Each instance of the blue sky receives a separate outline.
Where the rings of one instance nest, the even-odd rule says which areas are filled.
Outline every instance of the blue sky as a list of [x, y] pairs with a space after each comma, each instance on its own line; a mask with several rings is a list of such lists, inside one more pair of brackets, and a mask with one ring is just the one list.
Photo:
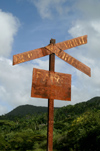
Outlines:
[[31, 92], [32, 76], [33, 68], [37, 68], [41, 69], [48, 70], [49, 58], [48, 56], [13, 66], [12, 65], [12, 61], [13, 55], [38, 48], [48, 45], [51, 38], [55, 38], [57, 43], [63, 41], [71, 39], [79, 36], [88, 35], [88, 44], [84, 45], [64, 51], [71, 55], [91, 68], [91, 78], [86, 75], [65, 62], [57, 57], [56, 56], [55, 70], [56, 72], [67, 73], [72, 74], [72, 89], [71, 102], [67, 101], [55, 100], [55, 106], [65, 106], [69, 104], [74, 104], [80, 102], [86, 101], [91, 98], [96, 96], [100, 96], [100, 56], [100, 14], [100, 0], [87, 0], [81, 1], [83, 0], [8, 0], [1, 0], [0, 3], [0, 115], [4, 114], [10, 111], [19, 105], [30, 104], [40, 106], [47, 106], [47, 99], [43, 99], [33, 98], [30, 97]]

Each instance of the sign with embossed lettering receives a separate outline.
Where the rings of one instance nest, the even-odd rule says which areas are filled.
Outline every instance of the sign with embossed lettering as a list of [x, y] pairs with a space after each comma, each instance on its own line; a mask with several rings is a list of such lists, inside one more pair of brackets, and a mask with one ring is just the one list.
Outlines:
[[88, 43], [87, 42], [87, 35], [85, 35], [80, 37], [79, 37], [69, 40], [58, 43], [53, 45], [54, 44], [49, 44], [48, 46], [33, 50], [18, 54], [13, 56], [13, 65], [27, 61], [38, 58], [55, 53], [56, 55], [57, 56], [66, 62], [73, 66], [79, 70], [83, 72], [89, 76], [91, 76], [91, 73], [90, 68], [76, 59], [63, 51], [64, 50], [75, 47], [80, 45]]
[[68, 49], [82, 45], [87, 43], [87, 35], [85, 35], [80, 37], [79, 37], [71, 39], [72, 40], [67, 40], [62, 42], [56, 43], [56, 47], [57, 47], [62, 50], [64, 50]]
[[31, 92], [31, 97], [45, 98], [52, 99], [64, 100], [71, 101], [71, 76], [70, 74], [66, 74], [55, 72], [48, 71], [40, 69], [38, 69], [34, 68], [33, 71], [32, 87]]
[[54, 46], [56, 46], [55, 48], [58, 48], [60, 50], [64, 50], [72, 48], [77, 46], [82, 45], [87, 43], [87, 35], [86, 35], [79, 37], [71, 39], [72, 40], [67, 40], [59, 43], [53, 44], [55, 45], [51, 44], [45, 47], [43, 47], [33, 50], [18, 54], [17, 54], [13, 56], [13, 65], [21, 63], [35, 59], [46, 56], [47, 55], [51, 55], [49, 54], [53, 53], [54, 50]]
[[52, 53], [49, 51], [44, 47], [43, 47], [41, 48], [40, 48], [33, 50], [18, 54], [14, 55], [13, 58], [13, 65], [21, 63], [35, 59], [46, 56], [46, 55], [50, 55]]

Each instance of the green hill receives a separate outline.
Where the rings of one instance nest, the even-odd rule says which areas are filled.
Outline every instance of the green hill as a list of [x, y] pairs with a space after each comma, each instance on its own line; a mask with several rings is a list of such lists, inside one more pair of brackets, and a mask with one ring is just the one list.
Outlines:
[[[31, 115], [29, 116], [33, 115], [36, 116], [34, 115], [44, 114], [42, 113], [47, 113], [48, 109], [48, 107], [36, 106], [30, 105], [26, 104], [28, 105], [22, 105], [17, 107], [8, 113], [2, 116], [0, 116], [0, 119], [6, 119], [13, 120], [13, 118], [18, 117], [25, 117], [27, 115]], [[59, 108], [54, 108], [57, 109]]]
[[81, 102], [74, 105], [68, 105], [60, 108], [55, 111], [55, 117], [58, 121], [61, 120], [65, 119], [69, 117], [73, 119], [78, 116], [82, 114], [87, 111], [92, 111], [90, 110], [94, 111], [92, 110], [96, 111], [94, 110], [100, 110], [100, 97], [95, 97], [85, 102]]
[[[56, 107], [54, 111], [54, 116], [56, 117], [54, 117], [57, 121], [62, 120], [66, 118], [71, 117], [71, 119], [72, 119], [80, 115], [88, 110], [99, 110], [100, 108], [100, 97], [95, 97], [85, 102], [81, 102], [74, 105], [69, 105], [59, 108]], [[14, 109], [10, 112], [2, 116], [0, 116], [0, 119], [13, 119], [15, 117], [22, 117], [28, 115], [35, 115], [39, 114], [38, 115], [42, 113], [43, 115], [43, 113], [47, 113], [48, 109], [47, 107], [36, 106], [30, 105], [21, 105], [23, 106], [19, 106]]]
[[[66, 117], [70, 115], [78, 115], [83, 113], [88, 110], [95, 109], [93, 110], [100, 109], [100, 97], [95, 97], [85, 102], [81, 102], [74, 105], [69, 105], [59, 108], [56, 107], [55, 109], [57, 109], [56, 114], [58, 111], [59, 116], [57, 115], [59, 118], [62, 114], [63, 113], [64, 113]], [[10, 112], [4, 115], [7, 117], [12, 116], [21, 116], [32, 115], [44, 113], [47, 113], [48, 109], [47, 107], [36, 106], [30, 105], [26, 104], [28, 105], [25, 105], [19, 106], [14, 109]]]
[[[59, 108], [55, 110], [54, 111], [54, 124], [53, 135], [54, 133], [53, 140], [53, 150], [56, 151], [100, 151], [100, 97], [95, 97], [85, 102], [78, 103], [74, 105], [70, 105]], [[15, 109], [4, 116], [1, 116], [0, 123], [0, 150], [29, 150], [40, 151], [44, 151], [46, 150], [47, 138], [47, 108], [45, 107], [37, 107], [29, 105], [23, 105], [25, 106], [20, 106], [16, 108]]]
[[23, 106], [19, 106], [14, 109], [10, 112], [5, 115], [8, 116], [20, 116], [18, 115], [23, 116], [25, 116], [29, 114], [29, 115], [36, 114], [40, 114], [42, 111], [42, 113], [46, 113], [48, 108], [47, 107], [43, 107], [30, 105], [21, 105]]

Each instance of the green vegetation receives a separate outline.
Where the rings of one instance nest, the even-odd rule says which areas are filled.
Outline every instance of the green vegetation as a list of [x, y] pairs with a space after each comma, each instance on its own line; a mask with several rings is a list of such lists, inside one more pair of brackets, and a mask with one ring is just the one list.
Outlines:
[[[53, 136], [54, 134], [53, 141], [53, 150], [56, 151], [100, 151], [100, 97], [96, 97], [86, 102], [79, 103], [74, 105], [70, 105], [61, 108], [55, 109], [54, 114], [54, 129]], [[18, 113], [19, 116], [8, 115], [2, 116], [0, 118], [0, 150], [3, 151], [17, 150], [22, 151], [27, 151], [31, 150], [38, 151], [46, 151], [47, 127], [47, 114], [46, 112], [42, 112], [40, 108], [40, 112], [33, 114], [23, 115], [23, 116]], [[21, 107], [21, 112], [23, 112], [23, 110]]]

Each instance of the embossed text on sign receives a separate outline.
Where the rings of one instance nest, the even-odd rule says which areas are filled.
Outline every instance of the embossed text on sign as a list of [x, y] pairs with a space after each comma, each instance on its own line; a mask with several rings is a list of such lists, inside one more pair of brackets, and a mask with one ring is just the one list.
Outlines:
[[[40, 48], [33, 50], [18, 54], [14, 55], [13, 58], [13, 65], [21, 63], [35, 59], [48, 55], [52, 54], [50, 53], [55, 53], [55, 51], [53, 45], [53, 44], [51, 44], [45, 47]], [[56, 44], [54, 44], [55, 46], [62, 50], [64, 50], [75, 47], [81, 45], [86, 44], [87, 42], [87, 35], [79, 37], [73, 39], [64, 41]]]
[[43, 47], [41, 48], [40, 48], [33, 50], [18, 54], [14, 55], [13, 58], [13, 65], [28, 61], [42, 57], [47, 56], [45, 55], [49, 55], [52, 53], [45, 48]]
[[58, 43], [54, 45], [52, 44], [53, 45], [50, 44], [45, 47], [47, 50], [51, 51], [51, 52], [56, 54], [56, 52], [55, 47], [59, 49], [59, 52], [61, 50], [65, 50], [71, 48], [84, 44], [88, 43], [87, 42], [87, 35], [79, 37], [69, 40], [67, 40], [63, 42]]
[[91, 71], [90, 67], [87, 66], [78, 60], [68, 54], [61, 50], [61, 52], [55, 45], [55, 54], [60, 58], [66, 62], [73, 66], [84, 73], [91, 77]]
[[[56, 54], [56, 56], [57, 56], [68, 63], [73, 66], [79, 70], [83, 72], [89, 76], [91, 76], [91, 69], [87, 66], [76, 59], [63, 51], [66, 47], [67, 50], [67, 48], [71, 48], [79, 45], [87, 43], [87, 35], [79, 37], [78, 37], [71, 40], [68, 40], [64, 42], [59, 43], [55, 45], [49, 45], [45, 47], [45, 48], [51, 52]], [[63, 49], [60, 49], [60, 45], [62, 48]], [[69, 44], [70, 42], [70, 46]]]
[[76, 68], [89, 76], [91, 76], [91, 69], [87, 66], [78, 60], [66, 53], [62, 50], [57, 47], [55, 46], [57, 45], [55, 45], [53, 50], [52, 50], [50, 45], [46, 46], [46, 48], [50, 51], [51, 51], [57, 55], [55, 56], [57, 56], [68, 63]]
[[32, 97], [45, 98], [53, 99], [64, 100], [71, 101], [71, 76], [70, 74], [66, 74], [55, 72], [48, 71], [34, 68], [33, 71], [32, 87], [31, 91], [31, 95]]
[[71, 39], [72, 40], [67, 40], [56, 44], [56, 45], [59, 49], [64, 50], [72, 48], [77, 46], [82, 45], [87, 43], [87, 35], [86, 35], [79, 37]]

